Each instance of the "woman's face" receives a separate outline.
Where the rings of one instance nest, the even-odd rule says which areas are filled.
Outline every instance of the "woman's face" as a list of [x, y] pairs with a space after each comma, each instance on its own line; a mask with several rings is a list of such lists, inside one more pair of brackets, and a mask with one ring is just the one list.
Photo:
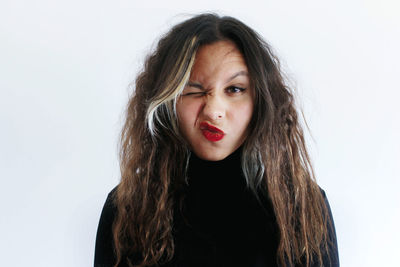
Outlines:
[[193, 152], [200, 158], [205, 160], [216, 161], [224, 159], [242, 145], [248, 133], [248, 126], [253, 113], [254, 93], [250, 85], [247, 66], [241, 53], [231, 41], [221, 41], [208, 45], [204, 45], [198, 49], [189, 81], [178, 100], [176, 105], [180, 131], [189, 144]]

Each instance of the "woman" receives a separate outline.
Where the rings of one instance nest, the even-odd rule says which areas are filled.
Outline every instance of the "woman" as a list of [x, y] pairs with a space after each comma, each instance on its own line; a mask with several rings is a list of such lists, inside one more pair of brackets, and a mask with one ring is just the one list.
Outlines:
[[277, 59], [273, 56], [269, 47], [252, 29], [232, 17], [222, 17], [212, 14], [201, 14], [176, 26], [160, 40], [156, 49], [146, 60], [144, 69], [136, 81], [135, 91], [128, 104], [126, 120], [121, 137], [121, 182], [108, 196], [100, 220], [96, 241], [95, 266], [339, 266], [334, 226], [326, 196], [315, 182], [291, 91], [284, 83]]

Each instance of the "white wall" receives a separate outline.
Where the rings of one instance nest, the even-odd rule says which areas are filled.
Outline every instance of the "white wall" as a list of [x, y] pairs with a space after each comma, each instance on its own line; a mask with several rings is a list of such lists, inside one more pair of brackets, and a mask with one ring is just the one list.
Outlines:
[[157, 4], [151, 1], [37, 0], [3, 0], [0, 5], [0, 209], [0, 249], [2, 266], [91, 266], [93, 261], [95, 234], [100, 213], [106, 194], [118, 183], [117, 139], [121, 124], [122, 113], [127, 100], [128, 86], [157, 37], [172, 25], [186, 18], [182, 13], [196, 13], [207, 10], [235, 16], [257, 30], [271, 43], [282, 60], [285, 69], [295, 85], [314, 139], [309, 141], [319, 183], [327, 192], [335, 218], [342, 266], [398, 266], [400, 211], [399, 177], [400, 157], [399, 100], [400, 25], [398, 1], [319, 1], [315, 0], [293, 1], [284, 0], [276, 1], [164, 1]]

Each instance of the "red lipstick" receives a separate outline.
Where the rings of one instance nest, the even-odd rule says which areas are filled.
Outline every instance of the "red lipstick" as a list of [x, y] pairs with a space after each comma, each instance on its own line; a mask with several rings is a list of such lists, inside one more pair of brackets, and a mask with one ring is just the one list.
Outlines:
[[202, 122], [200, 125], [200, 129], [202, 132], [205, 138], [210, 141], [215, 142], [220, 140], [224, 137], [225, 133], [221, 130], [216, 127], [209, 124], [205, 122]]

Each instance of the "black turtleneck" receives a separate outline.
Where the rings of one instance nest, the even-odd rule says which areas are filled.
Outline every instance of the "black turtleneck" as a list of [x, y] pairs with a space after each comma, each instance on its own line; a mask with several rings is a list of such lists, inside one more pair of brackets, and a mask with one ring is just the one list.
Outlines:
[[[272, 206], [267, 196], [260, 196], [259, 202], [253, 192], [247, 187], [241, 166], [241, 147], [222, 161], [206, 161], [199, 158], [193, 153], [190, 157], [188, 171], [188, 185], [185, 189], [182, 208], [176, 208], [174, 217], [173, 228], [175, 247], [175, 253], [171, 262], [158, 267], [218, 267], [233, 266], [254, 267], [277, 266], [276, 257], [279, 235]], [[109, 195], [102, 211], [97, 234], [94, 267], [112, 267], [115, 260], [112, 245], [112, 238], [111, 231], [116, 209], [112, 203], [114, 189]], [[327, 255], [323, 255], [324, 261], [322, 266], [339, 266], [337, 248], [333, 247], [330, 254], [334, 261], [329, 265]], [[336, 237], [334, 229], [328, 234], [336, 245]], [[319, 266], [318, 261], [310, 266]], [[122, 263], [122, 267], [128, 266]], [[294, 266], [306, 266], [302, 264]]]
[[177, 266], [250, 266], [276, 266], [276, 253], [278, 242], [278, 230], [270, 203], [260, 203], [255, 197], [252, 191], [247, 187], [241, 166], [241, 149], [239, 149], [221, 161], [205, 161], [192, 154], [189, 162], [188, 177], [188, 184], [183, 211], [176, 218], [176, 237], [177, 253], [175, 259]]

